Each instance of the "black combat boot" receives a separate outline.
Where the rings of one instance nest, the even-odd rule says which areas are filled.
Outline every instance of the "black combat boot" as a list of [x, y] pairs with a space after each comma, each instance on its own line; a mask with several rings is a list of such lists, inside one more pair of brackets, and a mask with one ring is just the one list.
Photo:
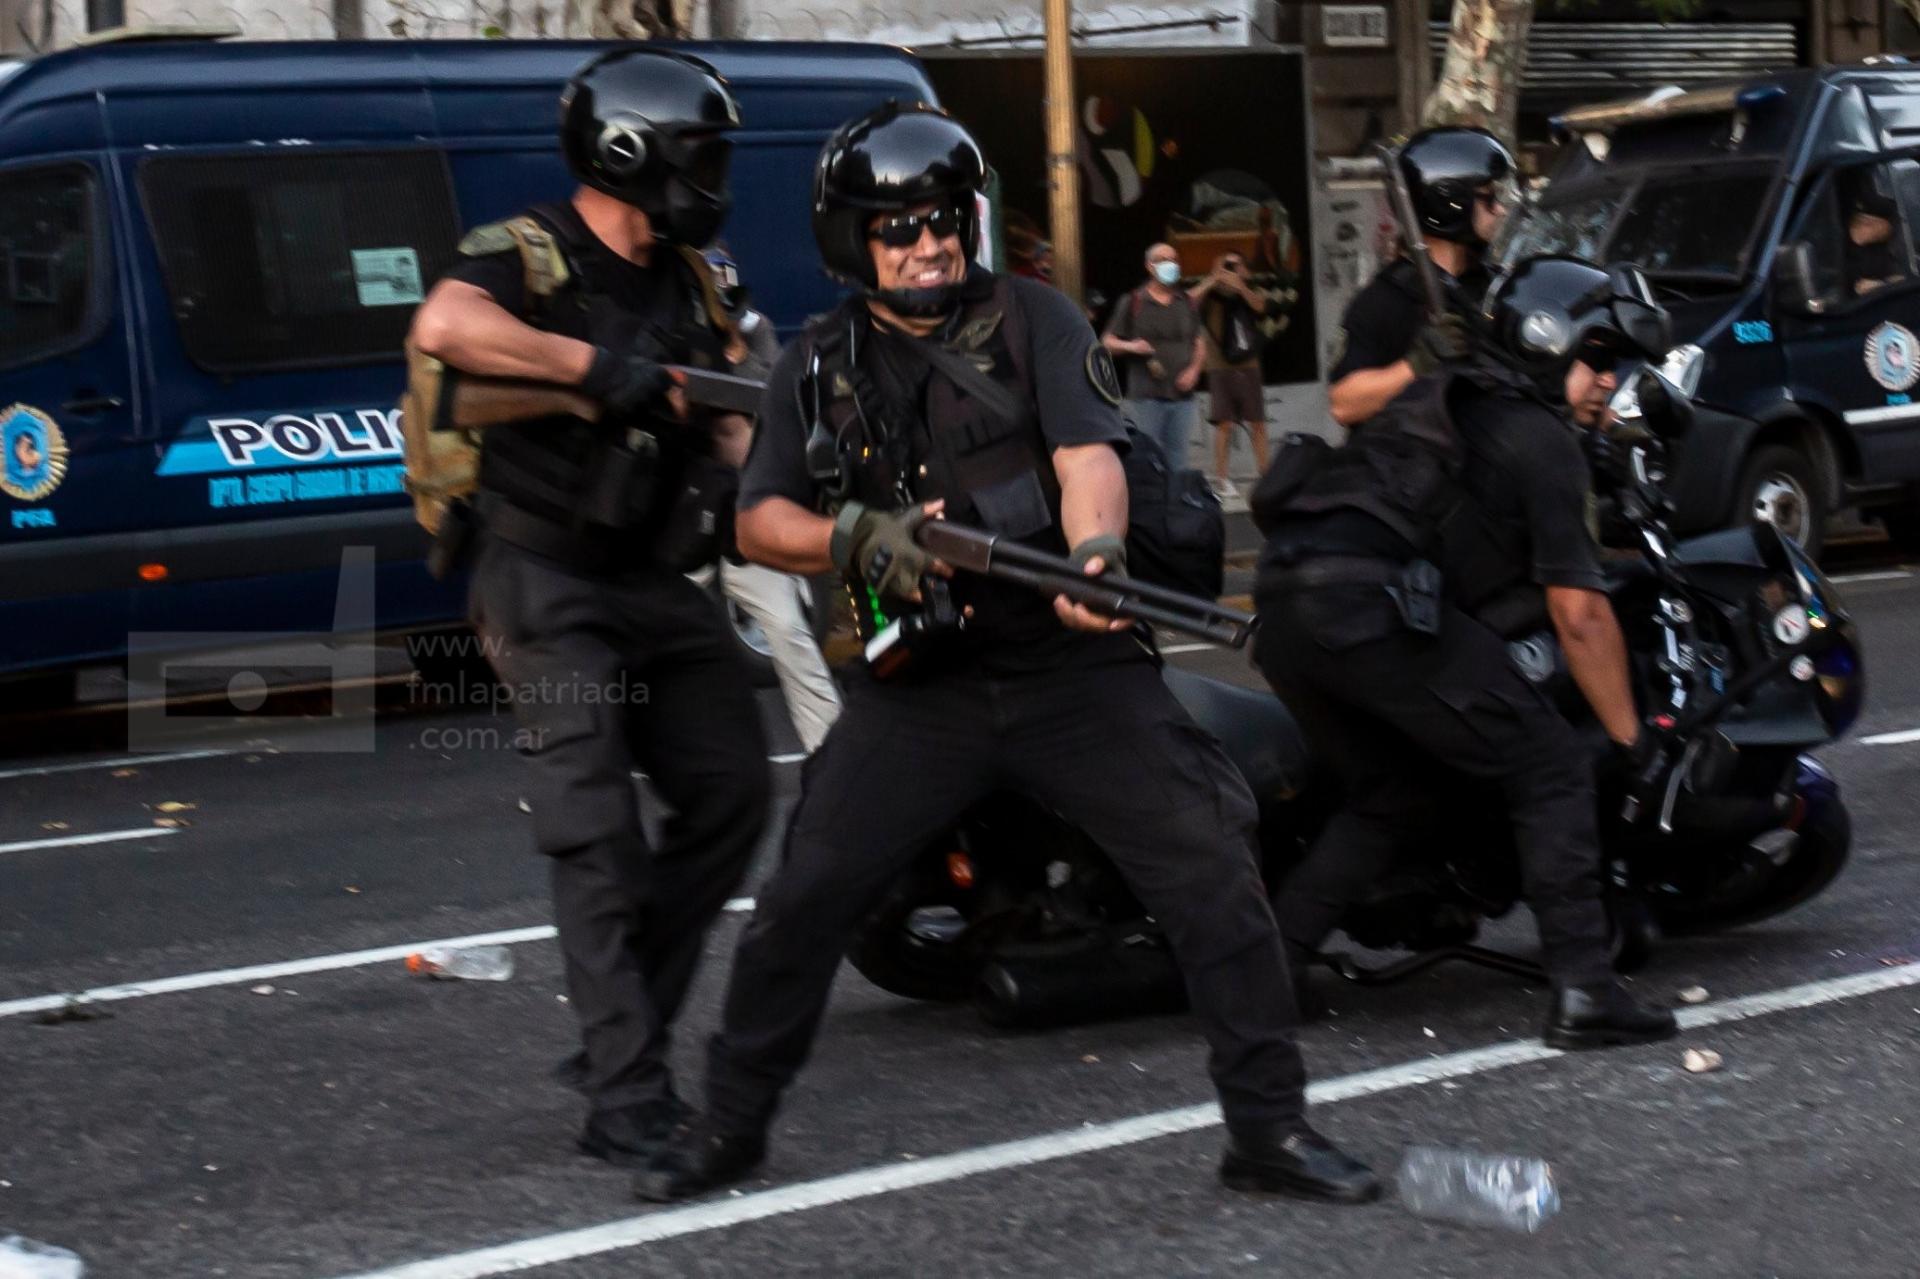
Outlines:
[[593, 1111], [576, 1143], [583, 1153], [623, 1168], [647, 1167], [674, 1132], [691, 1114], [690, 1108], [671, 1093], [665, 1096], [625, 1106]]
[[635, 1175], [632, 1185], [634, 1196], [651, 1202], [670, 1202], [691, 1198], [749, 1177], [764, 1161], [767, 1146], [764, 1129], [747, 1133], [723, 1131], [708, 1120], [698, 1120], [675, 1131], [649, 1166]]
[[1345, 1154], [1301, 1120], [1267, 1125], [1229, 1124], [1227, 1145], [1220, 1169], [1220, 1180], [1231, 1190], [1270, 1193], [1341, 1204], [1359, 1204], [1377, 1199], [1383, 1193], [1380, 1181], [1369, 1168]]
[[1650, 1005], [1631, 994], [1617, 980], [1581, 986], [1555, 987], [1542, 1038], [1548, 1046], [1568, 1051], [1647, 1043], [1668, 1039], [1677, 1033], [1677, 1024], [1672, 1011]]

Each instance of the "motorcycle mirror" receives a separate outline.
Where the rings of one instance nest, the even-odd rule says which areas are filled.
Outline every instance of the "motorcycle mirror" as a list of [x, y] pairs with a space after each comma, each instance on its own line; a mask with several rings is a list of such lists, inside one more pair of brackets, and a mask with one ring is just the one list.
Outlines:
[[1679, 438], [1692, 426], [1693, 406], [1683, 391], [1672, 383], [1658, 369], [1648, 366], [1642, 373], [1638, 390], [1638, 398], [1643, 420], [1648, 430], [1660, 438], [1670, 441]]

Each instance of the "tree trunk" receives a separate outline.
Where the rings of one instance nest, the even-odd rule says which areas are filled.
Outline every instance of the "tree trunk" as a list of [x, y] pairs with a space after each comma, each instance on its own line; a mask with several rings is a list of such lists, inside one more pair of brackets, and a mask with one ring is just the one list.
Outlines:
[[1448, 46], [1441, 75], [1422, 112], [1422, 126], [1465, 125], [1489, 129], [1511, 147], [1515, 141], [1520, 91], [1526, 63], [1527, 43], [1535, 6], [1534, 0], [1454, 0]]
[[634, 40], [685, 37], [690, 34], [682, 5], [671, 0], [574, 0], [576, 7], [576, 25], [594, 39]]

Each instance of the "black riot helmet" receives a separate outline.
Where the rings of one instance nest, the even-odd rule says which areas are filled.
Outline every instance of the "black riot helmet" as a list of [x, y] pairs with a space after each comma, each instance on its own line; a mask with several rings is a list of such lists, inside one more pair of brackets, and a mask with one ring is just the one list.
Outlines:
[[658, 237], [699, 248], [713, 239], [731, 206], [727, 175], [731, 144], [726, 134], [740, 126], [739, 108], [722, 77], [706, 62], [677, 52], [630, 46], [597, 56], [574, 75], [561, 97], [562, 145], [570, 170], [582, 183], [646, 212]]
[[955, 288], [878, 291], [869, 243], [869, 227], [875, 214], [901, 212], [929, 204], [943, 204], [957, 213], [958, 236], [968, 265], [974, 261], [978, 231], [977, 197], [987, 179], [981, 149], [965, 127], [943, 110], [922, 103], [902, 104], [896, 100], [844, 125], [826, 142], [815, 167], [812, 228], [828, 272], [906, 314], [943, 314], [958, 296]]
[[1422, 131], [1401, 147], [1397, 155], [1423, 232], [1454, 242], [1469, 244], [1482, 243], [1474, 230], [1474, 203], [1479, 190], [1493, 184], [1497, 191], [1507, 186], [1518, 170], [1512, 154], [1493, 134], [1479, 128], [1441, 127]]
[[1670, 318], [1637, 266], [1625, 265], [1604, 269], [1572, 256], [1546, 255], [1520, 260], [1489, 289], [1482, 306], [1481, 320], [1499, 358], [1533, 381], [1540, 391], [1557, 402], [1563, 394], [1567, 367], [1576, 359], [1616, 361], [1638, 359], [1658, 363], [1672, 345]]

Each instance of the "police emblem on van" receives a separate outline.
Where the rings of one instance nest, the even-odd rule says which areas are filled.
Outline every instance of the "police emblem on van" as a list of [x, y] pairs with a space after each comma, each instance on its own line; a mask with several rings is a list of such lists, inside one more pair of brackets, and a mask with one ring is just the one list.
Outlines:
[[1912, 331], [1897, 323], [1887, 322], [1876, 326], [1868, 335], [1865, 347], [1865, 362], [1870, 375], [1878, 385], [1890, 392], [1905, 392], [1920, 380], [1920, 345]]
[[61, 483], [67, 471], [69, 451], [61, 430], [50, 416], [25, 404], [16, 404], [0, 412], [0, 492], [22, 501], [38, 501], [50, 495]]

